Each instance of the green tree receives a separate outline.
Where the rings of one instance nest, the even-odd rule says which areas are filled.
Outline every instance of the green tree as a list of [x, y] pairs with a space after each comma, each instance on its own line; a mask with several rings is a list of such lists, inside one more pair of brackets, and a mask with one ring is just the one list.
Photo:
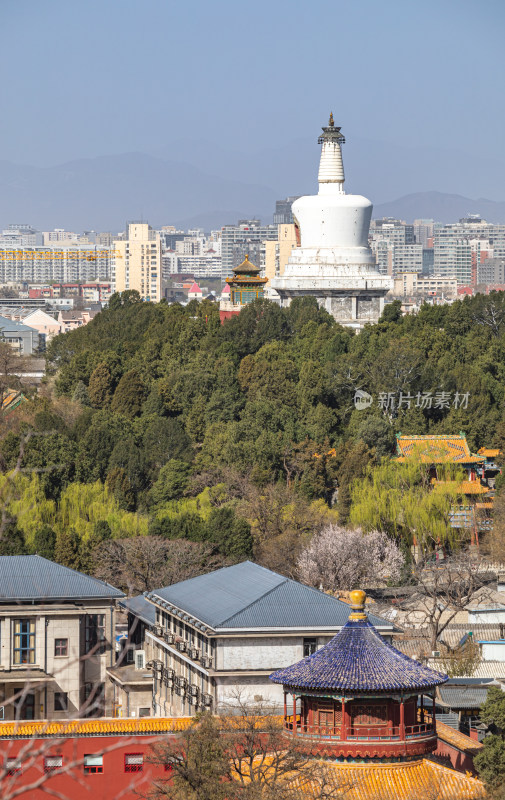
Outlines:
[[216, 543], [221, 554], [230, 558], [236, 559], [251, 558], [253, 551], [253, 541], [250, 524], [244, 519], [236, 516], [233, 509], [229, 507], [222, 507], [213, 509], [205, 525], [206, 540]]
[[3, 524], [0, 534], [0, 556], [25, 555], [27, 551], [24, 535], [22, 531], [17, 525], [15, 519], [11, 519]]
[[43, 525], [34, 532], [32, 548], [33, 552], [49, 560], [54, 560], [56, 539], [56, 532], [48, 525]]
[[91, 405], [96, 408], [104, 408], [110, 405], [113, 394], [113, 380], [109, 368], [105, 362], [101, 362], [92, 372], [89, 381], [88, 392]]
[[120, 508], [129, 511], [134, 511], [136, 507], [136, 494], [128, 475], [125, 469], [121, 467], [112, 467], [108, 474], [106, 481], [106, 485], [110, 493], [116, 500]]
[[191, 472], [191, 468], [188, 463], [179, 459], [170, 459], [160, 470], [158, 478], [151, 490], [151, 500], [156, 505], [160, 505], [174, 499], [180, 498], [188, 486]]
[[61, 530], [57, 532], [54, 553], [54, 559], [56, 562], [72, 569], [79, 570], [81, 565], [80, 551], [81, 541], [79, 535], [73, 528], [65, 530]]
[[136, 370], [131, 370], [122, 376], [114, 393], [111, 405], [112, 411], [123, 415], [130, 419], [134, 418], [140, 414], [144, 400], [145, 390], [144, 384], [140, 375]]
[[483, 748], [473, 759], [480, 776], [490, 791], [491, 797], [502, 798], [505, 794], [505, 693], [497, 686], [491, 686], [487, 694], [486, 700], [480, 708], [480, 719], [489, 726], [492, 734], [485, 737], [483, 743]]
[[72, 400], [86, 407], [91, 405], [90, 396], [86, 384], [81, 380], [79, 380], [76, 385], [72, 396]]

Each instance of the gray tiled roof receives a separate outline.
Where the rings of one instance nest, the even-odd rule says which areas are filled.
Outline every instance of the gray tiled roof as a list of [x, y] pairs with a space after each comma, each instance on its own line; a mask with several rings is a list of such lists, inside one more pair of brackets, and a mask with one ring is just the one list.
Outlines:
[[102, 581], [50, 561], [38, 555], [20, 555], [16, 556], [0, 556], [0, 602], [13, 601], [40, 600], [51, 600], [119, 598], [124, 596], [123, 592]]
[[480, 707], [487, 698], [488, 689], [490, 685], [449, 685], [443, 686], [438, 688], [439, 701], [444, 705], [452, 709], [475, 709]]
[[148, 601], [144, 595], [137, 596], [120, 601], [120, 605], [143, 621], [150, 625], [155, 625], [155, 607], [152, 603]]
[[[228, 567], [154, 591], [147, 596], [173, 605], [213, 628], [303, 628], [338, 629], [346, 624], [350, 611], [349, 605], [324, 593], [294, 581], [251, 562], [247, 561]], [[369, 620], [379, 628], [391, 628], [391, 624], [371, 614]]]
[[12, 320], [12, 319], [0, 316], [0, 328], [10, 332], [15, 330], [20, 331], [29, 331], [34, 332], [34, 329], [20, 322]]

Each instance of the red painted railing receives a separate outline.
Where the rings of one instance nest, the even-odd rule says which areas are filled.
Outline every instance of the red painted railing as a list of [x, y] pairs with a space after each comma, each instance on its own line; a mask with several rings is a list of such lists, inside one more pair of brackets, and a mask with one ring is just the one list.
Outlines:
[[[400, 741], [400, 726], [360, 726], [351, 724], [347, 729], [346, 740], [351, 741]], [[341, 726], [333, 727], [326, 725], [309, 725], [304, 723], [297, 714], [296, 729], [296, 734], [303, 737], [313, 737], [340, 740], [341, 734]], [[421, 738], [436, 735], [431, 720], [426, 723], [420, 723], [405, 727], [405, 739]], [[293, 731], [293, 716], [286, 718], [284, 728], [289, 731]]]

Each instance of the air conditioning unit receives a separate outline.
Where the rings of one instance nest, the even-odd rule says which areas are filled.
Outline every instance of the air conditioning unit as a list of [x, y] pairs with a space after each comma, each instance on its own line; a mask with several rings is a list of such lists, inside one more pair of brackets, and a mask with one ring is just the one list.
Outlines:
[[440, 658], [440, 651], [438, 650], [433, 650], [432, 653], [432, 657], [435, 658]]
[[212, 667], [212, 659], [208, 656], [202, 656], [201, 661], [202, 666], [207, 669]]
[[203, 705], [206, 706], [211, 706], [213, 701], [212, 695], [208, 694], [203, 694], [202, 699]]
[[153, 630], [154, 634], [158, 636], [162, 636], [163, 634], [163, 627], [155, 625]]
[[179, 688], [183, 688], [185, 689], [187, 685], [187, 679], [183, 676], [177, 676], [175, 679], [176, 686]]
[[145, 670], [146, 668], [145, 655], [145, 651], [141, 650], [134, 651], [134, 662], [136, 670]]
[[174, 634], [169, 632], [165, 632], [163, 637], [165, 642], [169, 644], [173, 644], [175, 639], [175, 638]]
[[189, 651], [189, 653], [190, 657], [194, 660], [198, 660], [200, 655], [200, 651], [199, 648], [195, 647], [191, 647]]
[[199, 689], [197, 685], [193, 684], [191, 684], [188, 688], [188, 694], [192, 697], [197, 697], [199, 693]]
[[174, 677], [174, 670], [169, 668], [167, 668], [163, 670], [162, 677], [163, 684], [167, 687], [171, 687], [173, 683]]
[[179, 652], [186, 652], [187, 648], [187, 644], [185, 640], [180, 640], [176, 642], [176, 647]]

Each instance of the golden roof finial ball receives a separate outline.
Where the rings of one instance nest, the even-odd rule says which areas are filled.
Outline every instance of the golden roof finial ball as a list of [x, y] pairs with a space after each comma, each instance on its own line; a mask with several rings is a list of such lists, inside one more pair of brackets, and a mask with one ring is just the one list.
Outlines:
[[366, 619], [366, 615], [364, 612], [366, 600], [366, 593], [362, 590], [352, 590], [349, 595], [351, 603], [352, 612], [349, 618], [352, 619]]

